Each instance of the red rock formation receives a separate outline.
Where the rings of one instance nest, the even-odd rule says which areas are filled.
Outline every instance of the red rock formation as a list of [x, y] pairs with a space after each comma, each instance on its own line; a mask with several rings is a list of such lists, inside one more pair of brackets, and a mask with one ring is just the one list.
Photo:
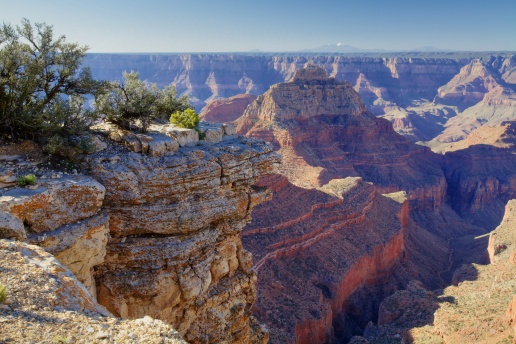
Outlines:
[[367, 181], [372, 182], [384, 192], [406, 190], [412, 207], [438, 209], [446, 193], [446, 184], [443, 173], [437, 164], [438, 157], [432, 154], [426, 147], [418, 146], [394, 132], [389, 122], [369, 114], [359, 96], [349, 84], [326, 77], [324, 69], [313, 67], [317, 71], [305, 78], [301, 73], [291, 82], [276, 85], [249, 106], [242, 117], [237, 121], [237, 130], [251, 137], [258, 137], [273, 143], [283, 157], [281, 172], [297, 185], [307, 187], [315, 187], [325, 184], [331, 179], [352, 176], [361, 176]]
[[[492, 229], [499, 223], [503, 215], [504, 205], [507, 201], [516, 197], [516, 156], [513, 149], [496, 147], [485, 145], [474, 145], [466, 149], [446, 153], [444, 168], [448, 182], [448, 192], [451, 198], [451, 203], [456, 211], [476, 223]], [[510, 136], [502, 135], [507, 141], [511, 140], [512, 125], [508, 125], [506, 133]]]
[[[346, 319], [350, 297], [360, 290], [387, 281], [393, 270], [406, 254], [405, 237], [413, 237], [409, 230], [409, 208], [434, 211], [439, 208], [446, 192], [446, 182], [435, 157], [426, 147], [417, 146], [395, 133], [387, 121], [368, 114], [359, 96], [349, 84], [328, 79], [321, 68], [310, 67], [295, 75], [292, 82], [276, 85], [247, 108], [245, 113], [237, 122], [239, 132], [271, 141], [283, 157], [283, 165], [279, 168], [282, 175], [262, 179], [258, 185], [267, 185], [275, 192], [272, 201], [257, 207], [253, 213], [253, 220], [243, 232], [243, 244], [252, 251], [260, 278], [258, 282], [259, 297], [254, 313], [270, 326], [272, 341], [308, 343], [330, 341], [334, 338], [348, 338], [351, 325]], [[378, 194], [403, 190], [407, 190], [409, 201], [402, 205]], [[366, 183], [356, 175], [373, 184]]]
[[453, 286], [441, 289], [435, 294], [428, 291], [417, 281], [409, 283], [406, 290], [398, 291], [381, 302], [379, 310], [378, 326], [369, 325], [363, 336], [372, 343], [384, 341], [388, 338], [417, 343], [437, 342], [456, 343], [468, 342], [483, 343], [508, 343], [513, 341], [514, 327], [516, 319], [514, 289], [516, 278], [516, 270], [510, 261], [516, 247], [516, 200], [512, 200], [507, 203], [504, 219], [496, 229], [490, 234], [489, 249], [491, 264], [484, 265], [470, 264], [464, 265], [456, 271]]
[[365, 284], [374, 284], [387, 278], [395, 264], [402, 259], [404, 250], [404, 225], [408, 224], [408, 203], [403, 205], [380, 195], [373, 186], [356, 177], [333, 181], [319, 189], [304, 189], [288, 183], [285, 177], [273, 177], [266, 182], [273, 185], [274, 197], [272, 201], [258, 206], [253, 213], [253, 220], [243, 233], [243, 244], [252, 251], [259, 276], [258, 285], [259, 297], [255, 306], [255, 313], [259, 319], [267, 323], [271, 331], [271, 342], [322, 343], [334, 337], [333, 321], [342, 313], [350, 295]]
[[475, 60], [463, 67], [457, 75], [445, 85], [438, 89], [438, 93], [434, 101], [449, 104], [460, 105], [462, 109], [464, 109], [481, 101], [484, 97], [484, 95], [496, 87], [500, 85], [495, 75], [479, 60]]
[[465, 149], [471, 146], [478, 145], [487, 145], [500, 148], [505, 148], [513, 150], [516, 148], [516, 121], [506, 121], [497, 126], [485, 125], [472, 131], [464, 140], [437, 147], [437, 150], [445, 152], [450, 151], [455, 151]]
[[207, 104], [200, 113], [200, 117], [209, 122], [224, 123], [234, 121], [243, 114], [247, 106], [255, 100], [257, 96], [249, 94], [239, 94], [231, 97], [219, 100], [215, 100]]

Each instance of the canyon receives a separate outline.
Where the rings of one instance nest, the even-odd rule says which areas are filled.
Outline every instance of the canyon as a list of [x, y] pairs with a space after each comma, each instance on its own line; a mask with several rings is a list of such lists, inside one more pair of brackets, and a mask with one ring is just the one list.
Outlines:
[[[516, 162], [511, 148], [512, 122], [504, 123], [504, 129], [492, 128], [504, 138], [505, 148], [473, 145], [465, 149], [438, 155], [395, 132], [389, 122], [370, 113], [351, 84], [329, 77], [321, 66], [309, 65], [295, 74], [291, 81], [274, 85], [247, 107], [242, 116], [235, 121], [238, 133], [271, 142], [284, 159], [279, 174], [261, 179], [257, 185], [269, 187], [273, 192], [272, 200], [255, 208], [252, 221], [243, 231], [243, 243], [253, 254], [258, 275], [258, 300], [255, 306], [255, 316], [269, 326], [271, 343], [346, 343], [355, 336], [373, 331], [368, 322], [381, 323], [393, 316], [381, 313], [382, 300], [398, 290], [407, 293], [425, 294], [429, 290], [442, 289], [456, 279], [454, 273], [465, 264], [484, 264], [487, 260], [487, 233], [498, 225], [504, 215], [506, 202], [514, 198]], [[390, 333], [382, 332], [378, 338], [409, 339], [410, 334]], [[430, 316], [437, 308], [433, 306], [426, 310]]]
[[[86, 62], [91, 68], [94, 76], [100, 79], [119, 80], [123, 71], [137, 70], [142, 78], [162, 86], [172, 83], [180, 94], [189, 96], [196, 109], [200, 111], [212, 102], [236, 96], [238, 100], [230, 102], [224, 110], [217, 105], [217, 111], [225, 116], [220, 121], [238, 117], [234, 110], [243, 112], [241, 95], [259, 96], [274, 84], [291, 80], [297, 70], [309, 64], [322, 65], [329, 76], [341, 81], [348, 81], [362, 97], [368, 110], [375, 115], [384, 117], [393, 124], [395, 131], [415, 141], [435, 141], [430, 146], [445, 142], [462, 140], [471, 130], [486, 124], [497, 125], [503, 121], [515, 119], [516, 106], [514, 93], [516, 81], [516, 54], [481, 53], [380, 53], [342, 54], [290, 53], [276, 54], [259, 53], [191, 54], [87, 54]], [[203, 113], [211, 121], [216, 121], [217, 114], [211, 115], [208, 106]]]
[[[198, 131], [153, 124], [148, 133], [132, 133], [111, 124], [94, 126], [92, 134], [98, 143], [95, 153], [82, 157], [81, 173], [44, 175], [35, 188], [14, 188], [12, 166], [42, 166], [21, 147], [0, 147], [0, 254], [16, 266], [16, 272], [7, 265], [0, 266], [0, 281], [42, 280], [43, 293], [28, 282], [14, 288], [0, 315], [14, 326], [1, 340], [18, 334], [32, 319], [57, 318], [64, 308], [71, 318], [89, 324], [74, 333], [69, 319], [57, 334], [85, 343], [92, 332], [96, 339], [125, 340], [171, 341], [197, 343], [324, 343], [438, 342], [487, 340], [475, 327], [503, 341], [514, 336], [514, 200], [516, 196], [516, 167], [513, 95], [515, 56], [431, 58], [312, 55], [307, 56], [226, 54], [129, 55], [90, 54], [87, 59], [96, 76], [113, 80], [121, 70], [138, 70], [143, 78], [163, 86], [173, 81], [180, 94], [189, 95], [198, 109], [205, 106], [204, 119], [235, 124], [202, 123]], [[446, 125], [475, 108], [494, 114], [461, 126]], [[54, 332], [52, 325], [30, 326], [26, 336], [42, 331]], [[484, 305], [482, 295], [487, 295], [493, 304]], [[50, 296], [58, 290], [63, 300]], [[413, 143], [424, 138], [425, 146]]]

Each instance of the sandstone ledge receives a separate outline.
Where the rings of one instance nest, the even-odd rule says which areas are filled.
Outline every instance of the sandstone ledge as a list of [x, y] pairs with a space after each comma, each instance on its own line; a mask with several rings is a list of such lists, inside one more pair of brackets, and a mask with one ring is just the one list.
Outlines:
[[74, 275], [52, 256], [39, 247], [6, 240], [0, 240], [0, 282], [8, 287], [8, 302], [0, 307], [0, 321], [2, 328], [0, 332], [0, 343], [16, 342], [31, 343], [41, 342], [103, 343], [107, 341], [114, 343], [185, 343], [174, 329], [161, 321], [147, 317], [135, 320], [123, 320], [115, 318], [103, 307], [97, 304], [80, 282], [75, 279]]
[[[102, 183], [107, 190], [103, 208], [109, 215], [110, 240], [107, 245], [105, 262], [96, 268], [95, 277], [98, 300], [113, 313], [124, 318], [133, 318], [149, 315], [160, 319], [172, 325], [191, 343], [261, 343], [267, 340], [268, 333], [251, 318], [251, 309], [256, 297], [255, 285], [256, 275], [251, 269], [251, 256], [242, 246], [239, 233], [249, 220], [253, 207], [271, 197], [270, 191], [252, 185], [261, 175], [275, 173], [281, 157], [273, 151], [272, 145], [259, 140], [236, 136], [227, 138], [220, 142], [179, 148], [173, 155], [153, 156], [131, 152], [100, 152], [86, 158], [82, 164], [87, 173]], [[213, 135], [221, 135], [216, 129]]]

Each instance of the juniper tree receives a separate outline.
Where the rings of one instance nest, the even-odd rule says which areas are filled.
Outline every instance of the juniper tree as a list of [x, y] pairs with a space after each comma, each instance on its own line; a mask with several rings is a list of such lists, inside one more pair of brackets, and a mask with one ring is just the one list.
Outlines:
[[88, 47], [66, 42], [66, 36], [54, 37], [53, 27], [44, 23], [31, 24], [27, 19], [23, 19], [21, 25], [15, 26], [4, 23], [0, 26], [0, 134], [13, 134], [17, 136], [43, 138], [57, 134], [64, 135], [78, 133], [88, 125], [91, 112], [85, 109], [85, 96], [97, 92], [101, 87], [101, 83], [94, 80], [89, 69], [82, 66]]

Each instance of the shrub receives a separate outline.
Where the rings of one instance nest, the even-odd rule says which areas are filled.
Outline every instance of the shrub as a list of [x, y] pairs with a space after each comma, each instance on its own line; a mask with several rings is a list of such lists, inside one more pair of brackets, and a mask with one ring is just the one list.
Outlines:
[[17, 181], [17, 185], [21, 187], [29, 185], [35, 185], [37, 181], [37, 179], [35, 175], [33, 174], [29, 174], [18, 178]]
[[6, 301], [7, 297], [7, 289], [4, 285], [0, 284], [0, 304], [4, 303]]
[[156, 84], [147, 82], [140, 80], [138, 72], [132, 72], [128, 73], [124, 72], [123, 75], [124, 80], [122, 83], [112, 82], [105, 91], [98, 94], [95, 100], [95, 106], [98, 113], [106, 115], [107, 120], [117, 124], [126, 129], [138, 129], [145, 132], [153, 119], [164, 119], [175, 111], [184, 111], [191, 107], [187, 97], [178, 98], [176, 89], [172, 84], [160, 90]]
[[44, 147], [45, 151], [53, 155], [65, 157], [72, 160], [77, 157], [78, 154], [89, 154], [95, 152], [95, 144], [91, 138], [87, 137], [74, 137], [64, 138], [58, 135], [54, 135], [49, 139], [47, 143]]
[[187, 109], [183, 111], [182, 112], [178, 111], [175, 112], [171, 115], [170, 120], [171, 123], [176, 125], [182, 128], [194, 129], [199, 123], [200, 122], [199, 115], [195, 113], [196, 112], [192, 109]]
[[44, 138], [57, 134], [66, 135], [82, 132], [91, 122], [94, 113], [84, 109], [85, 96], [97, 92], [102, 83], [93, 80], [89, 69], [81, 67], [88, 47], [66, 42], [64, 36], [54, 38], [52, 26], [41, 23], [32, 24], [24, 18], [21, 25], [14, 27], [5, 23], [0, 25], [0, 133], [23, 137]]

